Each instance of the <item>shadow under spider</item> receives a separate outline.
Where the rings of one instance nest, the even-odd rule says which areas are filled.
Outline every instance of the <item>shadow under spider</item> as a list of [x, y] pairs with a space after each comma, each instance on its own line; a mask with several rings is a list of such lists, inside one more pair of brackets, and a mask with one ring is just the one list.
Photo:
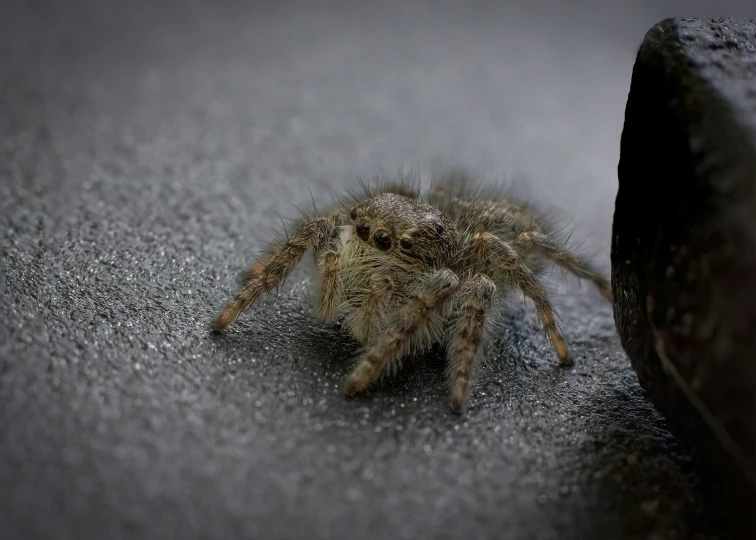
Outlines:
[[[262, 305], [221, 334], [211, 332], [211, 339], [227, 357], [237, 357], [232, 370], [236, 376], [245, 373], [245, 363], [251, 375], [252, 368], [244, 359], [256, 357], [267, 365], [287, 362], [294, 377], [299, 370], [299, 384], [305, 384], [314, 390], [324, 379], [336, 387], [339, 395], [360, 351], [360, 345], [341, 329], [339, 323], [325, 324], [312, 317], [309, 311], [291, 299], [291, 305]], [[543, 361], [554, 360], [554, 370], [561, 373], [547, 341], [540, 331], [536, 321], [524, 321], [520, 310], [505, 314], [485, 345], [478, 372], [472, 387], [468, 407], [473, 406], [479, 388], [492, 385], [487, 379], [495, 376], [500, 387], [503, 380], [507, 400], [517, 395], [519, 386], [515, 381], [524, 378], [543, 354], [549, 357]], [[445, 406], [449, 391], [449, 380], [446, 373], [447, 355], [443, 345], [435, 344], [427, 351], [405, 357], [395, 371], [387, 374], [362, 393], [347, 400], [368, 405], [374, 402], [395, 403], [398, 398], [407, 401], [415, 398]]]

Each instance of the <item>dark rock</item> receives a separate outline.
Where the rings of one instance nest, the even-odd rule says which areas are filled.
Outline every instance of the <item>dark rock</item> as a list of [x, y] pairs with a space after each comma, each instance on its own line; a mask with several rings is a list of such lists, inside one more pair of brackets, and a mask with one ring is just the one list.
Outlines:
[[756, 213], [756, 21], [681, 18], [664, 20], [647, 32], [634, 66], [623, 131], [611, 257], [615, 320], [621, 339], [643, 388], [680, 437], [695, 447], [699, 460], [728, 484], [724, 491], [733, 517], [751, 523], [756, 502]]

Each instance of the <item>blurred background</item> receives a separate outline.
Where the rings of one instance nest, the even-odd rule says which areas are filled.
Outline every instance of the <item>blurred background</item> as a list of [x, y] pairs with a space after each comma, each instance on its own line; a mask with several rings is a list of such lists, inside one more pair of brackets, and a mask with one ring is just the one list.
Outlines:
[[305, 273], [298, 273], [277, 299], [268, 299], [224, 340], [211, 341], [204, 329], [235, 288], [234, 279], [279, 228], [276, 212], [292, 218], [312, 203], [327, 204], [346, 186], [401, 169], [429, 175], [451, 167], [522, 185], [531, 197], [558, 209], [579, 226], [573, 237], [606, 273], [624, 112], [636, 51], [647, 30], [662, 18], [681, 15], [746, 17], [754, 2], [689, 0], [310, 2], [5, 0], [0, 15], [0, 217], [4, 255], [0, 272], [1, 355], [0, 376], [0, 524], [10, 530], [3, 538], [114, 538], [148, 530], [151, 537], [369, 537], [473, 536], [477, 538], [678, 538], [712, 528], [698, 479], [653, 408], [645, 401], [615, 335], [610, 307], [574, 288], [556, 303], [580, 361], [567, 375], [552, 369], [549, 350], [531, 317], [516, 309], [506, 323], [465, 418], [451, 418], [445, 411], [446, 388], [441, 372], [411, 372], [359, 405], [343, 400], [337, 390], [353, 347], [302, 314], [311, 289]]
[[[538, 198], [558, 205], [584, 223], [583, 231], [602, 230], [599, 242], [607, 248], [625, 103], [637, 46], [648, 27], [665, 17], [685, 14], [747, 16], [750, 2], [729, 0], [481, 1], [295, 2], [172, 1], [100, 2], [80, 0], [64, 4], [44, 1], [5, 1], [0, 29], [5, 101], [13, 118], [23, 118], [25, 105], [42, 114], [29, 100], [30, 92], [45, 103], [44, 112], [52, 130], [65, 122], [71, 149], [139, 139], [139, 159], [145, 169], [158, 171], [176, 162], [176, 153], [195, 153], [197, 162], [174, 179], [187, 189], [186, 197], [199, 196], [197, 212], [211, 204], [230, 204], [234, 212], [259, 212], [273, 201], [278, 211], [292, 212], [279, 202], [301, 203], [310, 196], [301, 189], [303, 181], [329, 192], [354, 183], [356, 177], [396, 173], [400, 167], [427, 172], [453, 165], [495, 178], [524, 177]], [[126, 186], [119, 185], [109, 196], [114, 204]], [[202, 181], [201, 191], [195, 194], [192, 184]], [[72, 131], [69, 120], [82, 128]]]

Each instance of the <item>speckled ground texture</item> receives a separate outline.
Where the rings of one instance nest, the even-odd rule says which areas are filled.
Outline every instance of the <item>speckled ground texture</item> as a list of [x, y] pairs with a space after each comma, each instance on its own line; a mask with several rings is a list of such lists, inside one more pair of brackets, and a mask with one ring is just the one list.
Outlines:
[[[567, 6], [514, 2], [495, 9], [482, 2], [330, 7], [283, 2], [274, 7], [217, 2], [68, 2], [64, 10], [53, 3], [10, 1], [0, 20], [0, 238], [0, 538], [128, 538], [680, 538], [717, 532], [717, 523], [689, 461], [643, 396], [614, 331], [611, 309], [594, 291], [571, 280], [550, 282], [577, 364], [572, 370], [559, 369], [528, 304], [514, 303], [492, 346], [465, 417], [449, 415], [441, 359], [430, 353], [361, 400], [344, 401], [339, 390], [356, 345], [311, 317], [311, 265], [303, 265], [277, 295], [267, 296], [223, 337], [211, 336], [205, 327], [236, 288], [235, 279], [279, 228], [276, 212], [291, 218], [312, 199], [324, 206], [345, 186], [404, 167], [427, 175], [448, 167], [465, 167], [488, 177], [518, 179], [544, 206], [555, 206], [579, 225], [572, 238], [607, 271], [620, 133], [634, 55], [646, 30], [664, 16], [712, 14], [689, 3], [586, 2]], [[736, 17], [738, 5], [718, 7]]]

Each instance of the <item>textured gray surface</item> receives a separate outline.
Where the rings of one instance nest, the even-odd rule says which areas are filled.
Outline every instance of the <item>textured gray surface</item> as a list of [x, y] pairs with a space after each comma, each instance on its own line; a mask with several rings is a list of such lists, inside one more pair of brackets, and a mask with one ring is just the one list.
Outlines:
[[569, 282], [554, 293], [578, 365], [559, 370], [529, 308], [518, 303], [500, 332], [464, 418], [448, 415], [442, 368], [431, 355], [360, 401], [346, 402], [337, 391], [355, 345], [311, 320], [307, 266], [221, 338], [208, 336], [205, 327], [234, 290], [234, 279], [277, 228], [275, 211], [294, 217], [292, 206], [310, 204], [309, 185], [320, 204], [361, 176], [395, 172], [401, 165], [427, 172], [458, 165], [491, 175], [524, 175], [534, 196], [582, 223], [573, 237], [608, 271], [609, 238], [622, 119], [636, 47], [647, 28], [676, 7], [645, 9], [614, 2], [566, 8], [510, 4], [506, 9], [390, 6], [341, 11], [294, 7], [243, 9], [227, 3], [80, 2], [61, 11], [44, 3], [6, 2], [0, 26], [0, 224], [2, 228], [4, 289], [0, 298], [0, 530], [1, 538], [244, 537], [375, 538], [453, 537], [502, 538], [674, 538], [716, 527], [687, 461], [642, 393], [615, 336], [611, 311], [590, 288]]

